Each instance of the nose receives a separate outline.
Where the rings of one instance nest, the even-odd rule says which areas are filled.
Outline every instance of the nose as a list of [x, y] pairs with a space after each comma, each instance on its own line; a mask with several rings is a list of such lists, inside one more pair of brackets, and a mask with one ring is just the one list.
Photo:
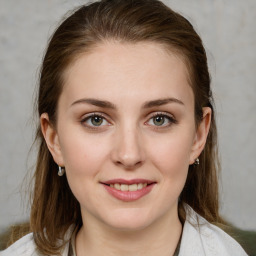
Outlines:
[[115, 164], [121, 166], [125, 169], [133, 169], [137, 168], [142, 165], [145, 160], [145, 153], [143, 147], [143, 142], [139, 131], [135, 127], [133, 128], [125, 128], [121, 129], [121, 127], [115, 134], [114, 145], [113, 143], [112, 159]]

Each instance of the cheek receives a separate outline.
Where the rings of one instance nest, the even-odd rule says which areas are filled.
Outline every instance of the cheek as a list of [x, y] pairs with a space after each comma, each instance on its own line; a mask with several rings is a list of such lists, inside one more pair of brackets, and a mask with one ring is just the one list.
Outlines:
[[[97, 184], [99, 179], [98, 178], [103, 165], [106, 160], [108, 152], [109, 147], [107, 141], [100, 136], [94, 136], [86, 134], [82, 132], [66, 130], [62, 132], [61, 148], [65, 166], [67, 179], [71, 190], [81, 205], [90, 204], [90, 202], [101, 201], [97, 194], [97, 191], [95, 191], [95, 184]], [[91, 191], [94, 191], [92, 199], [91, 195], [92, 195]], [[69, 136], [65, 136], [65, 134], [69, 134]], [[96, 197], [99, 200], [95, 200]]]
[[152, 141], [152, 146], [154, 145], [153, 149], [150, 153], [151, 157], [150, 157], [153, 164], [159, 171], [161, 178], [165, 184], [165, 189], [169, 191], [170, 189], [179, 193], [181, 192], [185, 183], [188, 171], [190, 156], [191, 149], [192, 145], [192, 138], [191, 133], [183, 133], [181, 134], [172, 134], [172, 135], [157, 141]]
[[151, 143], [154, 145], [153, 149], [154, 149], [151, 153], [152, 158], [156, 164], [162, 166], [161, 170], [162, 169], [166, 169], [169, 173], [170, 170], [176, 171], [179, 171], [179, 169], [184, 169], [181, 167], [187, 167], [189, 166], [189, 162], [192, 145], [192, 141], [191, 136], [187, 136], [183, 134], [182, 136], [178, 135], [176, 137], [176, 135], [169, 137], [165, 138], [161, 141]]
[[107, 155], [108, 144], [103, 142], [101, 136], [94, 136], [86, 134], [82, 132], [76, 131], [78, 132], [72, 132], [68, 133], [66, 132], [63, 134], [69, 134], [69, 136], [62, 136], [61, 144], [61, 148], [66, 170], [73, 175], [83, 175], [81, 176], [94, 175], [100, 168], [100, 166]]

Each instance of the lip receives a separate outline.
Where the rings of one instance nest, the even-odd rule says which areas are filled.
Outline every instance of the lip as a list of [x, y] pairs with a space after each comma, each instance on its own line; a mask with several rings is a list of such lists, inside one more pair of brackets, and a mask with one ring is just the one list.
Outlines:
[[[143, 179], [134, 179], [130, 180], [120, 179], [112, 179], [114, 180], [110, 180], [102, 182], [101, 183], [109, 194], [115, 198], [122, 201], [129, 202], [137, 200], [145, 196], [150, 193], [156, 183], [155, 181]], [[124, 191], [118, 190], [109, 186], [111, 184], [115, 184], [115, 183], [131, 185], [132, 184], [146, 183], [149, 184], [145, 187], [139, 190], [135, 191]]]
[[131, 185], [136, 183], [137, 184], [141, 183], [145, 183], [149, 184], [156, 183], [155, 181], [146, 179], [133, 179], [129, 180], [123, 179], [111, 179], [113, 180], [108, 180], [100, 183], [111, 185], [110, 184], [120, 183], [118, 184], [124, 184]]

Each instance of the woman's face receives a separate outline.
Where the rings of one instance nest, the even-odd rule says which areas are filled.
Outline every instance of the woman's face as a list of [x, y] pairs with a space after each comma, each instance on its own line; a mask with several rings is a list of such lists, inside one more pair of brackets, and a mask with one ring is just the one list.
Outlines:
[[188, 74], [185, 66], [181, 59], [175, 55], [167, 52], [162, 46], [152, 43], [123, 44], [111, 42], [96, 46], [91, 52], [80, 56], [65, 74], [65, 82], [58, 106], [58, 117], [56, 130], [49, 125], [48, 118], [44, 113], [41, 118], [42, 128], [48, 145], [57, 164], [65, 167], [68, 182], [73, 193], [81, 205], [82, 216], [96, 223], [103, 223], [113, 228], [122, 229], [140, 229], [167, 218], [173, 221], [178, 221], [177, 208], [178, 199], [186, 180], [189, 165], [193, 163], [202, 150], [207, 135], [210, 117], [210, 112], [206, 113], [203, 123], [197, 131], [194, 119], [194, 96], [187, 79]]

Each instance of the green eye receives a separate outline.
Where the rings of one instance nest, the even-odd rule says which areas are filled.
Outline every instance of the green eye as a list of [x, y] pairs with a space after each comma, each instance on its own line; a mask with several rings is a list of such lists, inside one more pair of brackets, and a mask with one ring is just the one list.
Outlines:
[[176, 124], [177, 122], [173, 117], [163, 113], [164, 114], [158, 113], [160, 114], [156, 114], [149, 119], [148, 124], [152, 126], [159, 127], [159, 128], [162, 127], [167, 127], [171, 125], [172, 124]]
[[94, 126], [100, 126], [103, 122], [103, 118], [99, 116], [94, 116], [90, 118], [91, 120], [91, 124]]
[[80, 122], [84, 125], [88, 127], [94, 128], [108, 125], [108, 121], [102, 116], [99, 114], [91, 114], [91, 115], [84, 118], [84, 119]]
[[166, 120], [166, 117], [162, 116], [157, 116], [153, 118], [153, 121], [154, 125], [159, 126], [163, 126], [161, 125], [165, 124]]

